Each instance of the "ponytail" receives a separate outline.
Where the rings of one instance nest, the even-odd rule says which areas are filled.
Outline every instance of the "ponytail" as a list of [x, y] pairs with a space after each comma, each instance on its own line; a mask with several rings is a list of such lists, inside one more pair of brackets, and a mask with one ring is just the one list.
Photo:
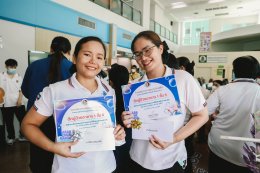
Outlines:
[[178, 57], [177, 60], [180, 67], [182, 66], [186, 68], [184, 69], [193, 76], [194, 76], [194, 69], [195, 63], [194, 61], [190, 62], [190, 60], [188, 58], [183, 56], [184, 57]]
[[62, 80], [61, 71], [61, 62], [64, 56], [63, 57], [63, 53], [67, 53], [70, 52], [71, 48], [71, 45], [68, 39], [60, 36], [59, 37], [55, 37], [52, 41], [51, 46], [52, 51], [54, 52], [51, 56], [50, 66], [49, 69], [48, 78], [49, 84], [55, 83], [56, 82]]

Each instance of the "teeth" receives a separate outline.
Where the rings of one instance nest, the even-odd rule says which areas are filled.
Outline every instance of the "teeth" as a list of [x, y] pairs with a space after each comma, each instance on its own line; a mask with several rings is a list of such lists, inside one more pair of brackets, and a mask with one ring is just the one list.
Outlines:
[[149, 65], [151, 61], [143, 63], [145, 66]]
[[95, 70], [97, 68], [91, 67], [86, 67], [91, 70]]

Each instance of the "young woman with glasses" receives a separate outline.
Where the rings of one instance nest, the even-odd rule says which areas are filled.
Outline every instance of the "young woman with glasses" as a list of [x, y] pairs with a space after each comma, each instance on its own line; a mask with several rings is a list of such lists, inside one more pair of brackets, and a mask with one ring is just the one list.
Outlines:
[[[167, 142], [160, 140], [157, 136], [152, 135], [149, 140], [140, 140], [134, 139], [132, 143], [130, 151], [131, 161], [130, 168], [132, 172], [153, 173], [151, 172], [170, 173], [183, 173], [186, 165], [187, 154], [184, 143], [184, 139], [199, 129], [202, 125], [206, 123], [208, 119], [208, 115], [205, 100], [198, 86], [192, 76], [185, 71], [172, 69], [162, 63], [163, 46], [162, 42], [157, 34], [151, 31], [142, 31], [133, 40], [131, 47], [134, 57], [141, 68], [145, 70], [145, 75], [139, 80], [142, 81], [157, 78], [174, 74], [177, 85], [178, 93], [181, 103], [181, 108], [182, 114], [177, 116], [173, 116], [171, 120], [173, 124], [175, 131], [173, 135], [173, 142]], [[133, 116], [130, 111], [124, 111], [122, 114], [122, 119], [124, 124], [127, 128], [131, 128], [131, 121], [133, 120]], [[186, 113], [186, 106], [192, 113], [192, 117], [184, 127], [184, 121]]]

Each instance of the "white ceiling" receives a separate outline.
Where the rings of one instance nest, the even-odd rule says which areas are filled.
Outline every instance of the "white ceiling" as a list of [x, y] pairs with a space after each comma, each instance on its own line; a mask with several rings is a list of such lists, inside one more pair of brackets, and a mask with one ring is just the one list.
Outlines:
[[[222, 2], [214, 3], [208, 3], [209, 0], [153, 0], [160, 4], [164, 8], [166, 12], [170, 13], [175, 18], [180, 21], [186, 20], [201, 19], [209, 19], [218, 18], [235, 17], [253, 15], [254, 15], [258, 14], [260, 17], [260, 0], [226, 0]], [[183, 2], [187, 4], [187, 7], [182, 8], [172, 9], [171, 7], [173, 2]]]

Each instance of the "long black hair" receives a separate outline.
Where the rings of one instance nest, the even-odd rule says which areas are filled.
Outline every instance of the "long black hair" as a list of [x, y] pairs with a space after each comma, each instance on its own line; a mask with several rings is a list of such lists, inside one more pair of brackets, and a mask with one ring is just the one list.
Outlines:
[[121, 113], [125, 110], [124, 108], [124, 104], [123, 99], [121, 86], [124, 85], [128, 84], [129, 78], [129, 73], [126, 67], [118, 64], [112, 66], [108, 73], [109, 79], [111, 82], [112, 80], [114, 91], [115, 89], [116, 101], [116, 113], [118, 124], [119, 122], [122, 126], [123, 124], [123, 123], [121, 119]]
[[68, 39], [64, 37], [60, 36], [53, 38], [51, 45], [51, 49], [53, 53], [51, 55], [51, 59], [49, 71], [48, 75], [49, 83], [54, 83], [61, 80], [61, 63], [63, 56], [64, 58], [63, 54], [69, 53], [71, 49], [71, 45]]

